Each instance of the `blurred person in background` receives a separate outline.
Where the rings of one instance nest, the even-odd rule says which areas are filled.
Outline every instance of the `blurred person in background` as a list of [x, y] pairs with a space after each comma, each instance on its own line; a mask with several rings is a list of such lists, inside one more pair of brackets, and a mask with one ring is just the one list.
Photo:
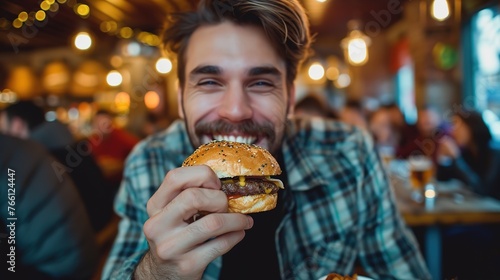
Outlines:
[[407, 158], [413, 155], [425, 155], [431, 158], [436, 162], [437, 158], [437, 152], [440, 141], [441, 138], [449, 134], [449, 129], [437, 109], [431, 106], [426, 106], [418, 110], [418, 117], [416, 125], [417, 131], [418, 132], [413, 139], [408, 138], [408, 139], [404, 145], [398, 148], [396, 156], [400, 158]]
[[145, 117], [145, 121], [143, 127], [141, 131], [141, 138], [144, 138], [148, 136], [163, 130], [167, 128], [169, 124], [169, 122], [168, 118], [164, 117], [152, 112], [147, 112]]
[[5, 108], [0, 114], [0, 131], [6, 134], [24, 139], [31, 139], [43, 145], [51, 154], [58, 161], [53, 163], [53, 170], [60, 176], [66, 173], [72, 178], [85, 205], [94, 229], [98, 231], [104, 227], [113, 215], [112, 203], [113, 199], [113, 193], [105, 180], [104, 176], [100, 168], [90, 154], [90, 146], [88, 141], [84, 139], [76, 141], [70, 131], [68, 126], [57, 120], [49, 122], [45, 120], [45, 113], [43, 108], [30, 101], [20, 101]]
[[370, 132], [373, 136], [375, 142], [377, 146], [391, 147], [395, 149], [397, 145], [398, 137], [391, 122], [391, 116], [389, 112], [383, 108], [379, 108], [374, 111], [368, 115], [368, 127]]
[[[127, 159], [124, 178], [114, 206], [121, 217], [119, 232], [103, 273], [104, 279], [317, 279], [333, 271], [343, 274], [353, 273], [357, 260], [374, 279], [430, 279], [429, 274], [416, 242], [396, 208], [394, 197], [370, 138], [365, 131], [327, 118], [293, 118], [295, 99], [295, 81], [300, 64], [309, 50], [310, 39], [308, 18], [298, 0], [241, 0], [224, 3], [217, 0], [200, 1], [197, 10], [166, 18], [172, 20], [163, 34], [167, 51], [177, 55], [179, 84], [178, 93], [179, 118], [168, 129], [142, 140]], [[184, 160], [198, 147], [214, 139], [233, 139], [267, 149], [276, 157], [282, 171], [279, 177], [285, 186], [278, 196], [276, 208], [260, 213], [228, 213], [228, 197], [221, 189], [221, 181], [212, 169], [202, 165], [181, 167]], [[208, 211], [207, 215], [192, 222], [188, 220], [199, 211]]]
[[491, 196], [500, 199], [500, 148], [492, 143], [492, 135], [488, 127], [479, 112], [462, 110], [452, 116], [451, 136], [443, 137], [440, 141], [438, 152], [439, 163], [438, 168], [439, 179], [444, 180], [453, 178], [461, 181], [469, 188], [478, 194]]
[[345, 123], [356, 126], [356, 127], [367, 130], [368, 128], [367, 120], [363, 106], [361, 102], [357, 100], [348, 100], [340, 110], [338, 114], [339, 116], [339, 120]]
[[396, 143], [396, 149], [406, 146], [409, 142], [415, 139], [418, 135], [418, 130], [414, 124], [409, 124], [405, 119], [403, 113], [396, 103], [389, 103], [384, 105], [379, 109], [383, 110], [389, 114], [389, 118], [391, 122], [392, 130], [393, 130]]
[[376, 148], [383, 162], [388, 169], [390, 162], [394, 159], [397, 147], [398, 136], [391, 122], [391, 116], [387, 109], [379, 108], [372, 112], [368, 116], [368, 129], [374, 140]]
[[[53, 168], [53, 164], [56, 160], [38, 143], [6, 135], [0, 133], [0, 167], [1, 171], [0, 176], [0, 190], [4, 198], [0, 199], [0, 225], [1, 268], [0, 279], [89, 279], [97, 268], [98, 252], [94, 232], [83, 204], [72, 180], [65, 174], [58, 175]], [[15, 272], [8, 271], [11, 250], [11, 246], [15, 247]], [[7, 236], [11, 236], [15, 231], [15, 243], [7, 242]], [[7, 194], [15, 196], [13, 200], [7, 199]], [[16, 217], [15, 221], [7, 220]], [[14, 201], [14, 205], [7, 202]]]
[[[490, 196], [500, 200], [500, 148], [493, 143], [491, 132], [479, 112], [462, 109], [454, 113], [451, 119], [451, 125], [450, 136], [446, 136], [441, 139], [437, 154], [438, 158], [437, 179], [443, 181], [451, 179], [457, 179], [464, 183], [465, 187], [478, 194]], [[450, 227], [443, 231], [443, 271], [446, 276], [453, 276], [459, 279], [497, 279], [500, 274], [500, 225], [461, 226]]]
[[336, 115], [332, 108], [328, 104], [327, 100], [326, 100], [317, 94], [308, 94], [295, 104], [294, 115], [299, 116], [313, 116], [329, 118], [333, 119], [337, 119]]
[[124, 163], [127, 157], [139, 140], [139, 138], [131, 133], [117, 126], [114, 121], [115, 115], [110, 111], [101, 109], [96, 112], [93, 118], [92, 123], [93, 132], [90, 137], [91, 149], [92, 154], [104, 173], [105, 177], [115, 194], [118, 189], [123, 176]]

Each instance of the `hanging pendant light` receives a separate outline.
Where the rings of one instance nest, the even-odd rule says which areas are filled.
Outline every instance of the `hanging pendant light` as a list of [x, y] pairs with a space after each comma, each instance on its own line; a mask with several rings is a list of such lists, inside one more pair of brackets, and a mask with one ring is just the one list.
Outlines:
[[341, 45], [344, 51], [344, 54], [347, 60], [351, 65], [360, 66], [365, 64], [369, 60], [369, 55], [368, 48], [371, 42], [370, 38], [367, 36], [360, 30], [361, 24], [359, 20], [351, 20], [348, 24], [348, 36], [341, 41]]

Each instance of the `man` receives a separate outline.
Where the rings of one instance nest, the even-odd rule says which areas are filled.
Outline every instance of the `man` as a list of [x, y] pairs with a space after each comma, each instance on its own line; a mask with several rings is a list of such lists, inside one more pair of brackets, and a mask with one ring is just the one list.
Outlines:
[[[429, 275], [413, 238], [405, 227], [395, 207], [392, 194], [368, 136], [360, 131], [337, 122], [318, 119], [316, 123], [287, 120], [292, 114], [295, 90], [293, 84], [299, 63], [303, 58], [309, 45], [308, 23], [302, 7], [294, 0], [252, 1], [201, 1], [197, 12], [179, 15], [165, 34], [167, 46], [178, 54], [179, 98], [179, 113], [183, 120], [173, 123], [170, 128], [139, 143], [127, 160], [123, 182], [114, 207], [122, 217], [120, 229], [103, 274], [104, 279], [317, 279], [330, 272], [351, 273], [357, 259], [369, 275], [378, 279], [428, 279]], [[262, 146], [274, 154], [282, 167], [285, 190], [280, 192], [278, 206], [272, 211], [248, 215], [227, 212], [227, 197], [220, 189], [221, 183], [212, 170], [205, 166], [178, 167], [199, 145], [218, 138], [237, 139]], [[199, 210], [211, 213], [192, 223], [185, 222]]]

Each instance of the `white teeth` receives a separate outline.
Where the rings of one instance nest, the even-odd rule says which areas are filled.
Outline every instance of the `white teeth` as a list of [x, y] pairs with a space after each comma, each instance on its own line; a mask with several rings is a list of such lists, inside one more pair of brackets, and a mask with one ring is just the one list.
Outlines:
[[225, 140], [223, 141], [241, 142], [239, 143], [253, 144], [254, 142], [257, 138], [255, 137], [249, 136], [245, 137], [241, 136], [225, 135], [213, 135], [213, 139], [218, 141]]

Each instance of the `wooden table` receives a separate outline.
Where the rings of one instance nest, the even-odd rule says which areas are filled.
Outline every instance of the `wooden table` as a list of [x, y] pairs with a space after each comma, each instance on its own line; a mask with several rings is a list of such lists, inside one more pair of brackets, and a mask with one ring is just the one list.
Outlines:
[[408, 226], [415, 227], [420, 226], [425, 227], [425, 240], [424, 255], [433, 279], [441, 279], [441, 257], [442, 253], [441, 238], [441, 226], [454, 225], [464, 225], [500, 223], [500, 201], [492, 198], [477, 195], [467, 190], [465, 186], [458, 181], [440, 182], [435, 182], [434, 186], [437, 194], [435, 198], [426, 198], [424, 203], [418, 203], [411, 199], [411, 191], [408, 183], [408, 179], [402, 172], [398, 174], [390, 173], [389, 176], [396, 195], [397, 205]]

